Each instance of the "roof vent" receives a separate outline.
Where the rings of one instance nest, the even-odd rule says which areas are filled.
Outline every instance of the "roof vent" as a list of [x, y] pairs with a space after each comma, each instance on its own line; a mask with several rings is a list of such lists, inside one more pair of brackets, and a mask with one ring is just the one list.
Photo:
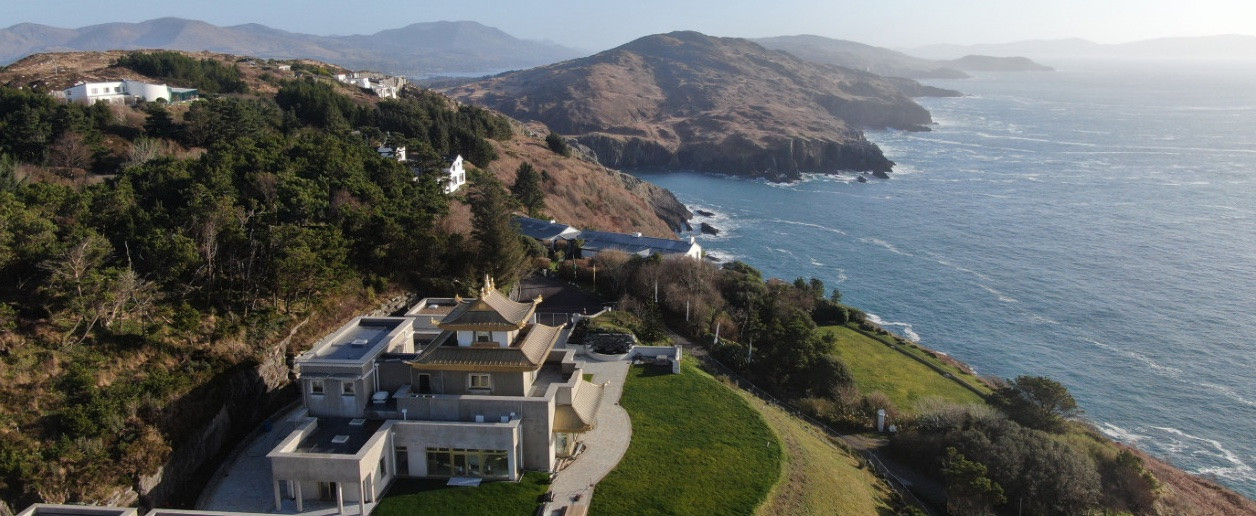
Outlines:
[[366, 420], [362, 418], [355, 418], [350, 420], [349, 425], [354, 426], [362, 426], [364, 425]]
[[344, 444], [348, 442], [351, 436], [347, 435], [337, 435], [332, 438], [331, 442], [334, 444]]
[[352, 347], [353, 346], [358, 347], [364, 347], [368, 343], [368, 339], [356, 339], [351, 342]]
[[642, 233], [641, 232], [637, 232], [633, 235], [638, 238], [642, 237]]

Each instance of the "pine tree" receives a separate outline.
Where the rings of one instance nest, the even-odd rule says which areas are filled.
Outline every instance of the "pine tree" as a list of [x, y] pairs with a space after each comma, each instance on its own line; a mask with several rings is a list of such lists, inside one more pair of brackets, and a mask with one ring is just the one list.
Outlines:
[[477, 177], [469, 195], [472, 212], [473, 234], [479, 249], [478, 265], [481, 273], [490, 275], [498, 285], [507, 286], [514, 284], [520, 277], [525, 265], [525, 250], [522, 244], [520, 234], [510, 218], [514, 207], [511, 198], [501, 184], [494, 178], [484, 174]]
[[523, 162], [518, 169], [516, 179], [512, 189], [513, 195], [526, 210], [530, 216], [537, 217], [542, 213], [545, 207], [544, 192], [541, 188], [541, 176], [529, 162]]

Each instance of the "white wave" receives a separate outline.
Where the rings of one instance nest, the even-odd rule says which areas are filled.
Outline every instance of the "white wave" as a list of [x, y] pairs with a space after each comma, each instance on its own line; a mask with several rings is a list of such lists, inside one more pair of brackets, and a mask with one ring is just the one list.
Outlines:
[[1217, 466], [1199, 470], [1197, 474], [1206, 472], [1216, 474], [1220, 472], [1238, 476], [1231, 478], [1242, 479], [1253, 479], [1253, 469], [1241, 460], [1238, 455], [1224, 446], [1220, 441], [1191, 434], [1177, 428], [1153, 426], [1154, 429], [1159, 430], [1181, 439], [1175, 446], [1181, 451], [1194, 444], [1192, 454], [1213, 457], [1224, 461], [1230, 465], [1223, 467]]
[[892, 244], [881, 239], [870, 237], [859, 238], [860, 243], [865, 243], [877, 245], [882, 247], [893, 253], [909, 257], [914, 256], [910, 253], [900, 250]]
[[1000, 302], [1009, 303], [1019, 303], [1019, 300], [1007, 295], [1002, 292], [987, 285], [979, 284], [980, 287], [995, 296]]
[[820, 267], [824, 267], [825, 265], [824, 263], [820, 262], [813, 257], [808, 257], [811, 265], [813, 266]]
[[843, 283], [847, 281], [848, 277], [844, 269], [837, 267], [832, 268], [838, 273], [837, 279], [837, 283]]
[[1093, 339], [1085, 338], [1083, 339], [1104, 350], [1122, 355], [1142, 363], [1157, 372], [1174, 379], [1182, 379], [1185, 375], [1181, 369], [1171, 366], [1163, 365], [1142, 354], [1126, 349], [1119, 348]]
[[786, 224], [807, 227], [846, 236], [846, 232], [840, 229], [813, 223], [789, 220], [777, 219], [770, 219], [769, 222], [782, 224]]
[[1123, 428], [1111, 423], [1101, 422], [1096, 425], [1101, 432], [1110, 438], [1119, 442], [1130, 444], [1135, 444], [1142, 440], [1147, 439], [1146, 435], [1139, 434]]
[[[1191, 434], [1177, 428], [1161, 426], [1140, 427], [1133, 429], [1127, 429], [1108, 422], [1099, 422], [1095, 425], [1103, 434], [1117, 441], [1142, 447], [1159, 454], [1169, 455], [1170, 460], [1190, 457], [1193, 462], [1206, 462], [1210, 464], [1189, 471], [1194, 474], [1215, 476], [1234, 481], [1249, 481], [1256, 480], [1256, 472], [1235, 453], [1216, 440]], [[1182, 467], [1181, 460], [1174, 460]]]
[[898, 328], [898, 332], [904, 337], [913, 342], [920, 342], [920, 336], [914, 331], [911, 323], [901, 322], [885, 321], [877, 315], [871, 313], [867, 313], [867, 318], [872, 322], [884, 328]]
[[727, 263], [741, 259], [742, 256], [719, 249], [704, 248], [703, 249], [707, 256], [717, 260], [721, 263]]
[[1039, 314], [1035, 314], [1030, 316], [1031, 321], [1045, 324], [1054, 325], [1058, 326], [1062, 324], [1060, 322], [1045, 316]]
[[1086, 147], [1098, 147], [1097, 144], [1078, 142], [1063, 141], [1046, 139], [1015, 136], [998, 135], [986, 133], [978, 132], [975, 135], [990, 139], [1003, 139], [1021, 141], [1026, 141], [1062, 145]]
[[1256, 401], [1248, 398], [1235, 391], [1231, 387], [1207, 382], [1201, 382], [1198, 385], [1243, 404], [1252, 407], [1256, 407]]

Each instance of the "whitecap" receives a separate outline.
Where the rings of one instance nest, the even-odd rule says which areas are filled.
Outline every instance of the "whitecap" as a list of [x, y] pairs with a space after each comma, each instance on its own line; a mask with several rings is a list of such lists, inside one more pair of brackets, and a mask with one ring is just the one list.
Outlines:
[[892, 244], [881, 239], [870, 237], [859, 238], [860, 243], [865, 243], [877, 245], [882, 247], [895, 254], [906, 256], [915, 256], [911, 254], [900, 250]]
[[870, 313], [866, 313], [868, 320], [884, 328], [898, 328], [898, 332], [905, 338], [913, 342], [920, 342], [920, 336], [914, 331], [911, 323], [903, 322], [885, 321], [877, 315]]

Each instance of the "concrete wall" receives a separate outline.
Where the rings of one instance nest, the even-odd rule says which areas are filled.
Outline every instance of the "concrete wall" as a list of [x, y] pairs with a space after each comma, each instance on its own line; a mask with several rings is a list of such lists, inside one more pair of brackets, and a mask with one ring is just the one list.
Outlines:
[[553, 398], [498, 397], [494, 396], [461, 396], [433, 395], [397, 398], [398, 411], [405, 408], [408, 420], [456, 422], [470, 424], [476, 420], [476, 416], [483, 416], [486, 422], [500, 421], [502, 417], [510, 418], [512, 413], [521, 423], [521, 443], [523, 451], [523, 467], [530, 470], [553, 471], [554, 446], [552, 428], [554, 408]]
[[[428, 476], [426, 449], [431, 448], [459, 448], [507, 451], [511, 471], [510, 480], [518, 480], [520, 468], [521, 420], [512, 420], [507, 422], [461, 423], [418, 421], [394, 422], [392, 426], [393, 430], [393, 446], [406, 448], [409, 466], [409, 476]], [[522, 467], [527, 468], [526, 463]]]

